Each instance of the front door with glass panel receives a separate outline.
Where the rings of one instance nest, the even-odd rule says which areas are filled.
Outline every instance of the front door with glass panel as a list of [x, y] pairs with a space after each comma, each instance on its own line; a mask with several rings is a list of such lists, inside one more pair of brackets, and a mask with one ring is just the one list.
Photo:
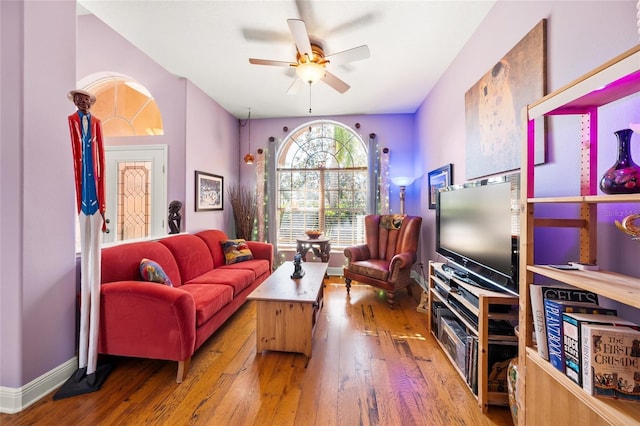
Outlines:
[[166, 220], [166, 175], [167, 145], [149, 145], [147, 146], [111, 146], [105, 148], [106, 188], [106, 215], [108, 233], [104, 234], [103, 243], [165, 235]]

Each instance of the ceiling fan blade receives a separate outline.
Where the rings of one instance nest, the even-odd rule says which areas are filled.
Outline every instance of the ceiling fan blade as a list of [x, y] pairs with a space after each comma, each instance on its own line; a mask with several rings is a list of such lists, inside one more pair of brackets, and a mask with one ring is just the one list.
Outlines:
[[301, 79], [296, 76], [293, 82], [288, 89], [286, 93], [288, 95], [293, 95], [297, 94], [301, 90], [305, 83]]
[[[340, 32], [353, 30], [355, 28], [373, 24], [377, 18], [376, 19], [376, 14], [370, 13], [361, 16], [339, 24], [327, 30], [327, 34], [335, 34]], [[307, 20], [312, 28], [315, 28], [311, 24], [311, 22]]]
[[275, 42], [281, 42], [285, 43], [290, 42], [290, 35], [285, 32], [277, 32], [268, 30], [254, 29], [250, 28], [242, 29], [242, 33], [245, 40], [270, 43]]
[[340, 93], [345, 93], [351, 87], [347, 83], [337, 77], [329, 72], [325, 70], [325, 75], [321, 81], [322, 81]]
[[314, 29], [317, 27], [316, 23], [315, 16], [311, 2], [308, 0], [296, 0], [295, 2], [299, 17], [304, 21], [309, 24], [310, 28]]
[[287, 67], [296, 65], [297, 64], [285, 61], [266, 60], [264, 59], [249, 58], [249, 62], [252, 64], [263, 65], [276, 66], [280, 66]]
[[300, 54], [307, 54], [311, 59], [313, 56], [311, 45], [308, 33], [304, 21], [297, 19], [288, 19], [287, 21], [295, 43], [297, 49]]
[[363, 45], [346, 50], [329, 55], [325, 57], [331, 64], [341, 64], [366, 59], [370, 57], [370, 53], [369, 49], [367, 45]]

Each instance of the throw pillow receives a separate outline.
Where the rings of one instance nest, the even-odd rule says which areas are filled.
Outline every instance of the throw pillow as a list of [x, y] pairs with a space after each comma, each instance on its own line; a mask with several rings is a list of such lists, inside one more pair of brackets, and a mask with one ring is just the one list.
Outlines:
[[142, 277], [145, 281], [163, 284], [168, 286], [173, 287], [173, 285], [169, 277], [158, 263], [147, 258], [143, 258], [140, 263], [139, 267], [140, 273]]
[[380, 218], [380, 227], [385, 228], [391, 230], [396, 230], [400, 229], [403, 221], [407, 214], [390, 214], [388, 215], [382, 215]]
[[224, 252], [226, 264], [228, 265], [244, 261], [253, 259], [252, 253], [244, 239], [235, 239], [233, 240], [227, 240], [221, 242], [223, 251]]

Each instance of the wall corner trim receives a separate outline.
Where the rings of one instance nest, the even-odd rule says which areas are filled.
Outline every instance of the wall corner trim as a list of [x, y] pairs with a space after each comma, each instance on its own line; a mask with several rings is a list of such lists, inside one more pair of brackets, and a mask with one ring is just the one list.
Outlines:
[[25, 409], [47, 395], [55, 389], [60, 386], [76, 371], [78, 362], [77, 357], [73, 358], [45, 373], [24, 386], [17, 388], [4, 387], [0, 386], [0, 413], [13, 414], [21, 411]]

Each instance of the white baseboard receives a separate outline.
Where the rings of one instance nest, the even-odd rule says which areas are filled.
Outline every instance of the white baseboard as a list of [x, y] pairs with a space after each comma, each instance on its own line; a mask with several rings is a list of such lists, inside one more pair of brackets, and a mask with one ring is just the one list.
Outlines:
[[23, 410], [39, 400], [64, 383], [77, 369], [77, 356], [58, 366], [27, 384], [19, 388], [0, 387], [0, 413], [14, 414]]
[[418, 271], [412, 270], [411, 273], [411, 278], [415, 280], [422, 288], [424, 291], [428, 291], [428, 283]]
[[[428, 284], [422, 276], [418, 271], [412, 270], [410, 275], [412, 279], [416, 281], [416, 283], [420, 285], [424, 291], [428, 291]], [[343, 276], [343, 267], [328, 267], [327, 271], [327, 275], [332, 276]]]
[[342, 276], [343, 274], [343, 268], [341, 267], [328, 267], [327, 270], [327, 275], [332, 276]]

